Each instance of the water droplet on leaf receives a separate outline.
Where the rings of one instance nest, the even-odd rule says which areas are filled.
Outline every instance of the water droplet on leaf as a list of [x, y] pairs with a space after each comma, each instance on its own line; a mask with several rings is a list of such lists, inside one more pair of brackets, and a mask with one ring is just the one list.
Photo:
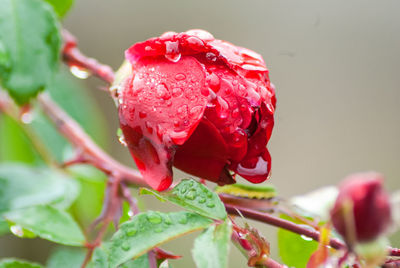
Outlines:
[[147, 218], [149, 222], [154, 224], [158, 224], [162, 222], [162, 218], [158, 213], [154, 212], [150, 212], [147, 216]]

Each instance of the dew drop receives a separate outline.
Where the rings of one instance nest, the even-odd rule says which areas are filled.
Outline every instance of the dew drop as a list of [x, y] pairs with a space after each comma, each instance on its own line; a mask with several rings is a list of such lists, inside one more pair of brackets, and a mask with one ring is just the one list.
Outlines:
[[137, 229], [133, 227], [131, 229], [130, 227], [127, 231], [126, 229], [126, 235], [130, 237], [134, 236], [137, 232]]
[[185, 104], [183, 105], [179, 107], [178, 106], [177, 112], [177, 116], [182, 119], [186, 118], [188, 115], [188, 105]]
[[15, 235], [19, 237], [23, 237], [24, 235], [23, 228], [20, 226], [16, 225], [12, 225], [10, 228], [10, 231]]
[[131, 250], [130, 249], [131, 247], [129, 242], [127, 241], [126, 241], [122, 243], [121, 248], [125, 251]]
[[179, 218], [178, 222], [181, 224], [186, 224], [188, 221], [187, 217], [185, 216], [187, 215], [184, 215], [180, 218]]
[[194, 183], [195, 182], [191, 181], [188, 183], [189, 187], [193, 187]]
[[172, 224], [172, 220], [171, 219], [167, 214], [164, 218], [164, 222], [168, 225]]
[[310, 237], [303, 235], [301, 235], [301, 238], [306, 241], [311, 241], [314, 240]]
[[182, 88], [178, 87], [176, 87], [172, 89], [172, 95], [175, 97], [180, 97], [183, 93], [183, 92]]
[[209, 75], [206, 80], [207, 80], [209, 86], [214, 92], [218, 92], [220, 88], [221, 82], [220, 83], [220, 78], [214, 73], [213, 73]]
[[79, 67], [75, 65], [71, 65], [70, 68], [70, 72], [76, 77], [80, 79], [86, 79], [88, 78], [90, 74], [86, 69], [82, 68]]
[[207, 203], [207, 207], [211, 208], [215, 207], [215, 204], [213, 203]]
[[165, 43], [166, 49], [165, 47], [166, 51], [165, 58], [173, 62], [177, 62], [180, 60], [181, 56], [180, 52], [179, 51], [179, 42], [177, 41], [166, 41]]
[[147, 218], [149, 222], [154, 224], [158, 224], [162, 222], [162, 217], [158, 214], [154, 212], [152, 212], [147, 215]]
[[139, 113], [139, 117], [142, 119], [147, 117], [147, 113], [143, 111], [140, 111]]
[[149, 134], [152, 134], [153, 132], [153, 125], [150, 123], [152, 122], [146, 121], [145, 124], [147, 130]]
[[208, 198], [210, 198], [214, 195], [210, 192], [208, 192], [207, 195]]
[[201, 106], [194, 106], [196, 107], [192, 107], [190, 110], [190, 115], [192, 116], [199, 115], [203, 107]]
[[196, 195], [196, 190], [192, 189], [185, 195], [185, 197], [186, 199], [193, 200], [195, 199], [197, 194]]
[[20, 117], [21, 121], [26, 124], [30, 124], [33, 121], [34, 117], [32, 111], [28, 111], [23, 113], [22, 113]]
[[207, 52], [205, 56], [207, 60], [214, 62], [217, 60], [217, 56], [213, 53], [211, 52]]
[[203, 49], [204, 45], [203, 41], [197, 37], [193, 36], [190, 37], [186, 39], [187, 42], [189, 47], [194, 50], [197, 51], [201, 51]]
[[181, 81], [186, 79], [186, 75], [182, 73], [177, 73], [179, 74], [176, 74], [175, 78], [177, 81]]
[[183, 186], [180, 191], [181, 194], [183, 194], [187, 192], [188, 188], [187, 186]]
[[171, 96], [165, 84], [162, 83], [162, 84], [157, 85], [156, 90], [156, 96], [159, 98], [163, 98], [161, 99], [167, 100], [171, 98]]
[[154, 231], [157, 233], [159, 233], [163, 232], [163, 228], [161, 227], [157, 227]]
[[221, 119], [224, 119], [228, 117], [229, 113], [229, 104], [222, 98], [218, 96], [217, 99], [217, 104], [215, 108], [218, 115]]
[[201, 205], [202, 204], [206, 202], [206, 198], [202, 196], [198, 199], [198, 201]]
[[177, 54], [167, 54], [166, 53], [165, 58], [173, 62], [178, 62], [180, 60], [181, 56], [181, 54], [179, 53]]
[[119, 134], [118, 140], [122, 145], [126, 147], [127, 145], [125, 138], [123, 134], [121, 134], [120, 136]]

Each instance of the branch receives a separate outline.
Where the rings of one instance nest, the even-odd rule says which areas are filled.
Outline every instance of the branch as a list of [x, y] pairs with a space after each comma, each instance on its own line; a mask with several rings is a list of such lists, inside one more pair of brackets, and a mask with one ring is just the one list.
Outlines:
[[82, 69], [86, 69], [91, 73], [101, 79], [110, 84], [114, 81], [114, 73], [111, 67], [100, 63], [95, 59], [87, 57], [88, 56], [83, 55], [77, 47], [77, 42], [75, 37], [70, 33], [67, 30], [63, 29], [62, 34], [64, 41], [64, 46], [62, 52], [63, 59], [69, 67], [76, 66]]
[[73, 119], [55, 103], [47, 93], [42, 93], [38, 98], [40, 104], [45, 114], [52, 120], [59, 132], [77, 148], [82, 154], [85, 160], [83, 161], [91, 164], [104, 172], [108, 175], [139, 187], [139, 186], [146, 187], [148, 186], [138, 171], [123, 165], [103, 151], [85, 132], [77, 122]]
[[[229, 214], [238, 215], [242, 215], [247, 218], [255, 220], [272, 225], [273, 226], [281, 228], [295, 233], [309, 237], [316, 241], [319, 241], [320, 234], [321, 233], [315, 230], [311, 230], [302, 226], [286, 220], [273, 216], [269, 214], [260, 212], [256, 210], [244, 207], [239, 206], [235, 206], [231, 204], [225, 204], [225, 208]], [[337, 249], [343, 249], [347, 247], [343, 242], [337, 239], [333, 238], [330, 241], [330, 247]]]

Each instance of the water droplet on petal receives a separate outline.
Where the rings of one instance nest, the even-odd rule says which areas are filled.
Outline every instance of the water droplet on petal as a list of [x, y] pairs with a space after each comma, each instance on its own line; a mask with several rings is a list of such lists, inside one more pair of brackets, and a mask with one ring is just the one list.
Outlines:
[[171, 96], [165, 84], [162, 83], [162, 84], [157, 85], [156, 90], [156, 96], [159, 98], [163, 98], [161, 99], [167, 100], [171, 98]]
[[80, 79], [87, 79], [89, 77], [90, 73], [85, 69], [79, 67], [75, 65], [71, 65], [70, 68], [70, 72], [76, 77]]
[[163, 232], [163, 228], [161, 227], [157, 227], [154, 231], [157, 233], [159, 233]]
[[182, 88], [178, 87], [175, 87], [174, 89], [173, 87], [172, 94], [174, 97], [180, 97], [183, 93], [183, 92]]
[[194, 106], [196, 107], [192, 107], [190, 110], [190, 115], [192, 116], [196, 115], [200, 115], [200, 113], [203, 108], [202, 106]]
[[177, 116], [182, 119], [186, 118], [188, 115], [188, 105], [185, 104], [183, 105], [179, 107], [178, 106], [177, 112]]
[[198, 199], [198, 201], [201, 205], [202, 204], [206, 202], [206, 198], [202, 196]]
[[142, 119], [146, 117], [147, 117], [147, 113], [143, 111], [140, 111], [139, 113], [139, 117]]
[[173, 62], [177, 62], [180, 60], [181, 56], [180, 52], [179, 51], [179, 42], [177, 41], [167, 41], [165, 42], [166, 50], [165, 58]]
[[221, 84], [220, 79], [215, 73], [211, 73], [213, 74], [208, 75], [206, 80], [209, 86], [214, 92], [218, 92], [220, 88]]
[[177, 73], [179, 74], [176, 74], [175, 78], [177, 81], [181, 81], [186, 79], [186, 75], [182, 73]]
[[205, 56], [207, 60], [214, 62], [217, 60], [217, 56], [213, 53], [211, 52], [207, 52]]
[[208, 198], [211, 198], [213, 196], [211, 192], [208, 192], [207, 195]]

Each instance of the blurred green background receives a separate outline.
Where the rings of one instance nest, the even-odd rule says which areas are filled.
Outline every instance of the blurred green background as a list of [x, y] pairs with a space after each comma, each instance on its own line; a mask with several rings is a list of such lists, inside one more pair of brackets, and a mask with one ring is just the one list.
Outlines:
[[[134, 43], [160, 34], [166, 31], [183, 31], [193, 28], [201, 28], [210, 32], [216, 37], [254, 50], [262, 54], [270, 71], [270, 77], [276, 88], [278, 102], [275, 128], [269, 146], [273, 160], [271, 182], [277, 187], [280, 195], [286, 197], [304, 193], [325, 185], [336, 184], [346, 175], [353, 172], [375, 170], [386, 175], [386, 188], [392, 191], [400, 188], [400, 74], [400, 1], [334, 0], [326, 1], [218, 0], [188, 1], [178, 0], [159, 1], [153, 0], [76, 0], [73, 8], [62, 24], [75, 35], [83, 52], [116, 68], [123, 62], [124, 50]], [[76, 96], [69, 105], [71, 112], [85, 124], [92, 136], [114, 156], [126, 164], [133, 166], [133, 162], [126, 149], [118, 143], [116, 136], [118, 121], [114, 104], [107, 94], [95, 89], [104, 85], [94, 77], [81, 82], [69, 82], [58, 98], [62, 100], [68, 99], [69, 91]], [[9, 235], [0, 238], [0, 257], [15, 256], [44, 262], [52, 248], [50, 243], [37, 239], [19, 239]], [[98, 174], [91, 179], [83, 178], [84, 192], [75, 213], [88, 222], [98, 213], [103, 186]], [[166, 248], [185, 256], [183, 261], [171, 262], [174, 267], [194, 267], [190, 253], [194, 234], [166, 244]], [[277, 256], [276, 229], [254, 223], [272, 244], [272, 255]], [[143, 197], [146, 207], [155, 210], [178, 210], [149, 197]], [[245, 259], [232, 247], [229, 267], [245, 267]], [[87, 105], [74, 102], [82, 91], [95, 99], [97, 106], [92, 109]], [[6, 150], [4, 142], [0, 147], [0, 155]], [[4, 136], [4, 125], [0, 125], [0, 134]], [[176, 172], [175, 177], [184, 177], [182, 173]], [[8, 132], [9, 137], [19, 138]], [[8, 160], [20, 160], [18, 156]]]

